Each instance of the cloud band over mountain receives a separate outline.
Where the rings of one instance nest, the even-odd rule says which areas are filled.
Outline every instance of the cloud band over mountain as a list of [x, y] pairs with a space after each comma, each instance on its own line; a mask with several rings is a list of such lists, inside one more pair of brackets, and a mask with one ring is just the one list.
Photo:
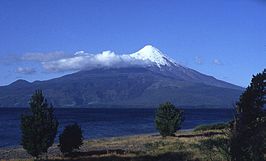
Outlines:
[[43, 68], [50, 72], [70, 71], [75, 70], [86, 70], [95, 68], [108, 67], [118, 68], [120, 67], [139, 66], [145, 66], [151, 63], [147, 60], [145, 61], [133, 58], [132, 56], [124, 54], [125, 55], [118, 55], [113, 52], [109, 51], [105, 51], [101, 53], [97, 54], [89, 54], [83, 51], [80, 51], [75, 53], [72, 57], [69, 57], [51, 61], [46, 61], [42, 62]]
[[[138, 66], [136, 67], [156, 66], [160, 68], [163, 66], [168, 66], [175, 65], [179, 66], [180, 65], [156, 48], [150, 45], [147, 45], [135, 53], [130, 54], [126, 54], [118, 55], [111, 51], [103, 51], [102, 53], [94, 54], [90, 54], [84, 51], [79, 51], [71, 55], [61, 52], [39, 53], [40, 52], [32, 53], [27, 53], [22, 56], [19, 60], [33, 62], [38, 62], [46, 72], [64, 72], [71, 71], [88, 70], [98, 68], [110, 68], [108, 67], [116, 68]], [[23, 74], [29, 74], [35, 73], [29, 68], [24, 66], [20, 66], [21, 68], [16, 72]], [[195, 57], [195, 63], [199, 64], [203, 64], [203, 60], [199, 57]], [[215, 59], [212, 64], [219, 65], [223, 65], [219, 59]]]

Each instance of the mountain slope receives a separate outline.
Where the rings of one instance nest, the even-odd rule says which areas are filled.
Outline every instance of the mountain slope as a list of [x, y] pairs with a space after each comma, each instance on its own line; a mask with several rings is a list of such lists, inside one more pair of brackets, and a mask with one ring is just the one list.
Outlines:
[[108, 106], [113, 105], [146, 107], [154, 107], [160, 103], [170, 101], [177, 105], [184, 106], [201, 106], [230, 107], [242, 92], [242, 88], [216, 79], [213, 77], [202, 74], [194, 70], [181, 66], [152, 46], [147, 46], [139, 51], [129, 55], [133, 58], [147, 62], [147, 65], [143, 66], [116, 68], [98, 68], [90, 70], [84, 70], [58, 78], [45, 81], [36, 81], [32, 83], [23, 80], [19, 80], [7, 86], [0, 87], [0, 107], [25, 107], [34, 90], [38, 89], [42, 89], [49, 100], [57, 107], [96, 107], [97, 105]]
[[205, 75], [198, 72], [192, 69], [185, 67], [182, 66], [176, 63], [175, 61], [164, 54], [156, 48], [150, 45], [147, 45], [136, 53], [130, 54], [131, 57], [145, 61], [147, 61], [147, 60], [151, 62], [151, 64], [148, 68], [153, 71], [168, 76], [170, 76], [176, 79], [184, 81], [190, 81], [198, 83], [203, 83], [207, 85], [211, 85], [213, 86], [229, 88], [236, 89], [242, 89], [241, 87], [222, 81], [215, 79], [214, 77]]

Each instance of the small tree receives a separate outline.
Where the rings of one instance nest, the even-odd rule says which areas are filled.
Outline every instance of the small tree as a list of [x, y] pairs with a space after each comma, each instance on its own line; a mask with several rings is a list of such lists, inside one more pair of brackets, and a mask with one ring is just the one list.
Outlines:
[[79, 148], [83, 143], [83, 139], [81, 127], [76, 123], [75, 124], [69, 125], [65, 127], [63, 132], [59, 137], [59, 145], [60, 149], [63, 154], [68, 154], [72, 153], [74, 149], [79, 149]]
[[265, 138], [266, 123], [265, 120], [265, 112], [263, 108], [265, 104], [266, 84], [266, 69], [262, 72], [253, 77], [250, 86], [247, 87], [245, 92], [240, 96], [240, 100], [236, 105], [237, 115], [236, 113], [235, 120], [231, 126], [230, 135], [230, 145], [231, 161], [262, 161], [264, 158]]
[[54, 110], [52, 105], [49, 106], [46, 99], [45, 99], [41, 90], [37, 90], [33, 95], [30, 100], [30, 114], [28, 115], [22, 115], [21, 120], [21, 129], [22, 135], [21, 139], [21, 144], [26, 151], [31, 155], [37, 158], [43, 153], [47, 153], [48, 148], [54, 143], [54, 138], [56, 137], [58, 125], [58, 122], [54, 115]]
[[169, 102], [167, 102], [165, 103], [160, 105], [158, 109], [156, 110], [155, 123], [157, 130], [159, 130], [159, 132], [163, 137], [168, 136], [173, 136], [175, 133], [177, 129], [178, 131], [181, 127], [181, 123], [183, 122], [183, 111], [182, 113], [179, 109], [175, 108], [175, 106]]

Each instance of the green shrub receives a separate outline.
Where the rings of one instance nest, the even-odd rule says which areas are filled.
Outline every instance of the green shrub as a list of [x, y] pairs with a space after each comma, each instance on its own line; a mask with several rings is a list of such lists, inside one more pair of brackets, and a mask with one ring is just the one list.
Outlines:
[[195, 127], [194, 131], [200, 131], [215, 130], [220, 130], [224, 129], [229, 128], [229, 123], [218, 123], [216, 124], [210, 124], [204, 125], [200, 125], [196, 127]]
[[21, 131], [22, 135], [21, 140], [21, 144], [26, 151], [31, 155], [37, 158], [43, 153], [47, 153], [48, 148], [54, 143], [54, 138], [56, 137], [58, 125], [58, 122], [53, 113], [54, 112], [53, 107], [48, 105], [47, 101], [44, 97], [41, 90], [37, 90], [33, 96], [32, 95], [29, 105], [30, 103], [30, 115], [22, 115], [21, 120]]
[[166, 104], [161, 104], [157, 110], [156, 109], [155, 123], [156, 127], [159, 132], [163, 137], [168, 136], [173, 136], [177, 130], [181, 128], [181, 124], [183, 121], [183, 112], [182, 112], [178, 109], [176, 109], [174, 105], [169, 102], [164, 103]]
[[68, 154], [72, 153], [74, 149], [79, 149], [79, 148], [83, 143], [83, 139], [81, 127], [76, 123], [75, 124], [69, 125], [66, 126], [62, 134], [60, 134], [59, 139], [59, 143], [60, 151], [64, 154]]

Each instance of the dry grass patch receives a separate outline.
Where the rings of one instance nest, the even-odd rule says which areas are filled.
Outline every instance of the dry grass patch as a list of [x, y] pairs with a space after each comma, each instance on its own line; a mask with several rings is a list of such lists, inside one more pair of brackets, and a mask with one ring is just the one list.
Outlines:
[[[226, 137], [222, 134], [216, 133], [222, 131], [215, 131], [206, 131], [202, 132], [184, 131], [176, 133], [176, 137], [166, 137], [164, 138], [156, 134], [152, 135], [140, 135], [136, 136], [120, 137], [101, 139], [86, 141], [78, 152], [74, 153], [72, 157], [63, 157], [59, 150], [57, 146], [55, 145], [49, 149], [48, 156], [50, 161], [57, 161], [61, 160], [68, 161], [72, 160], [89, 161], [137, 161], [176, 161], [180, 160], [195, 161], [206, 160], [206, 156], [203, 151], [199, 148], [203, 140], [207, 140], [211, 138], [222, 137]], [[21, 148], [14, 148], [9, 150], [5, 149], [0, 149], [0, 156], [4, 159], [12, 159], [15, 161], [21, 160], [22, 161], [32, 161], [33, 159]], [[212, 136], [205, 136], [205, 132], [214, 132]]]

